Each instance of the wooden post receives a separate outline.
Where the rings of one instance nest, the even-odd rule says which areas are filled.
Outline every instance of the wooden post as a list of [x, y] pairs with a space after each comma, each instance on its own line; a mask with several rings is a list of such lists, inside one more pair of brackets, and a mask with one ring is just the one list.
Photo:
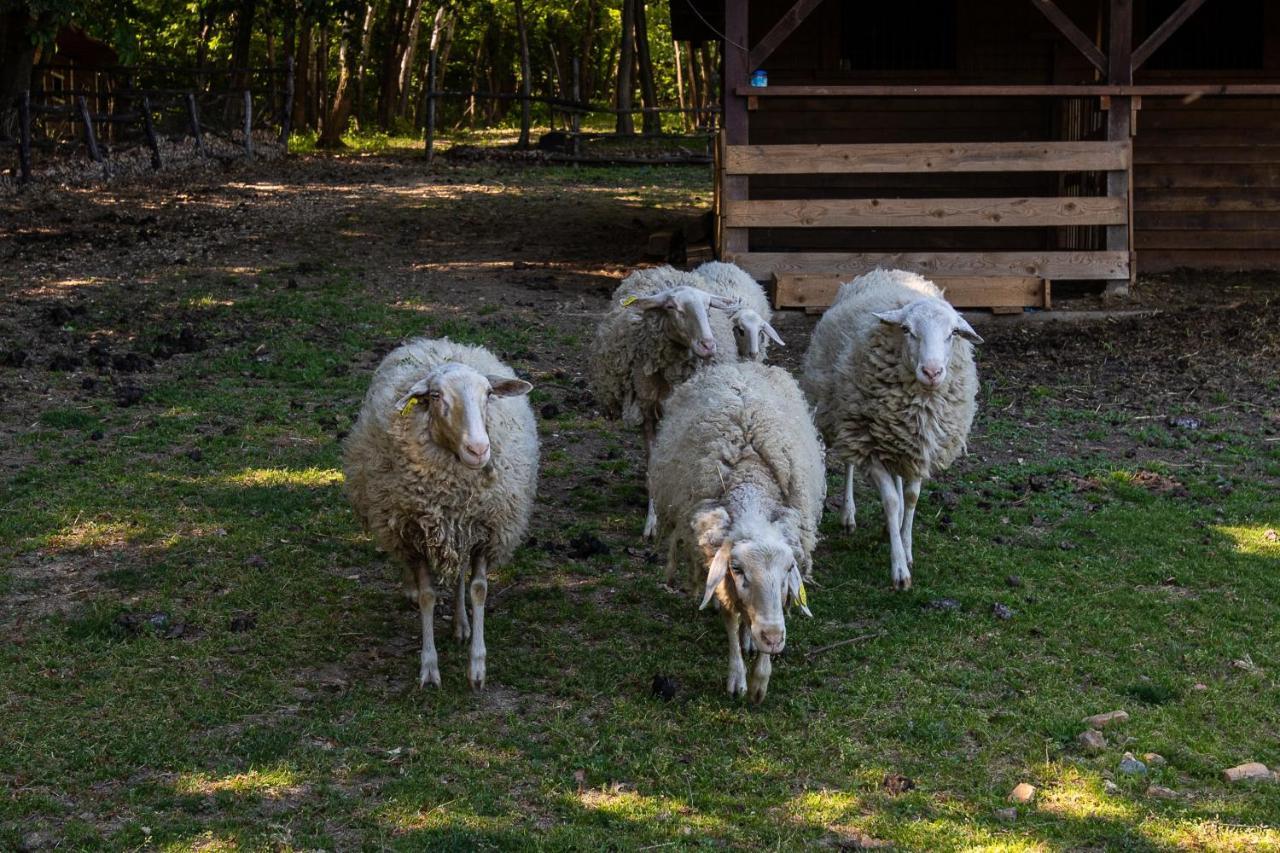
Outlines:
[[19, 150], [20, 180], [23, 185], [31, 181], [31, 133], [30, 110], [30, 90], [24, 90], [20, 96], [19, 105]]
[[432, 162], [434, 154], [433, 150], [434, 140], [436, 105], [435, 99], [437, 48], [433, 46], [429, 49], [427, 79], [425, 97], [426, 112], [425, 149], [428, 167]]
[[284, 86], [285, 87], [281, 117], [280, 143], [285, 149], [286, 155], [291, 128], [295, 83], [295, 63], [294, 58], [291, 53], [286, 59], [286, 70]]
[[517, 145], [518, 149], [528, 149], [530, 140], [531, 114], [531, 98], [530, 63], [526, 21], [523, 5], [523, 0], [515, 0], [515, 7], [520, 49], [521, 87], [521, 127]]
[[90, 114], [85, 97], [82, 95], [77, 97], [78, 110], [85, 130], [85, 139], [88, 152], [92, 160], [96, 163], [103, 163], [103, 158], [97, 144]]
[[[722, 90], [723, 138], [726, 147], [748, 144], [748, 114], [745, 98], [736, 95], [736, 88], [747, 84], [750, 71], [747, 67], [748, 23], [748, 0], [725, 0], [725, 34], [723, 59], [724, 79]], [[749, 248], [749, 229], [722, 227], [722, 240], [719, 250], [721, 260], [732, 260], [736, 255], [746, 253]], [[749, 196], [749, 178], [743, 175], [723, 175], [722, 180], [722, 206], [727, 202], [747, 200]], [[721, 169], [725, 162], [722, 156]]]
[[[1112, 170], [1107, 173], [1107, 193], [1109, 197], [1123, 199], [1127, 212], [1126, 224], [1107, 226], [1106, 247], [1108, 251], [1126, 252], [1129, 258], [1129, 279], [1108, 282], [1106, 292], [1110, 296], [1123, 297], [1128, 295], [1129, 287], [1136, 274], [1136, 266], [1132, 243], [1132, 156], [1125, 170]], [[1132, 54], [1132, 0], [1110, 0], [1110, 24], [1108, 62], [1108, 84], [1113, 85], [1131, 85], [1133, 81]], [[1131, 142], [1133, 133], [1132, 100], [1129, 96], [1112, 96], [1107, 118], [1107, 140], [1115, 142]]]
[[151, 162], [153, 170], [159, 170], [161, 166], [161, 159], [158, 144], [158, 140], [155, 132], [150, 102], [148, 96], [142, 95], [141, 104], [144, 131], [147, 143], [151, 151]]
[[195, 97], [193, 93], [188, 92], [185, 97], [188, 114], [190, 129], [195, 141], [196, 148], [202, 155], [207, 154], [203, 141]]
[[[571, 129], [571, 152], [576, 157], [581, 155], [581, 112], [576, 108], [570, 115]], [[580, 68], [580, 59], [575, 56], [572, 61], [572, 99], [576, 105], [581, 103]]]
[[251, 135], [252, 129], [252, 99], [250, 90], [247, 87], [243, 92], [243, 124], [244, 146], [246, 158], [253, 159], [252, 137]]

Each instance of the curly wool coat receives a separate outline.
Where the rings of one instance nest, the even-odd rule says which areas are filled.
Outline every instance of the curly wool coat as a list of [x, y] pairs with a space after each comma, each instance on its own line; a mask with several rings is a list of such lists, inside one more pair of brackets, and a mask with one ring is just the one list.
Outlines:
[[670, 339], [665, 332], [662, 312], [640, 310], [623, 306], [622, 301], [629, 296], [647, 296], [673, 287], [688, 286], [707, 291], [703, 278], [667, 266], [634, 271], [615, 289], [610, 308], [598, 325], [592, 349], [589, 379], [593, 394], [606, 416], [621, 419], [630, 426], [640, 426], [646, 409], [657, 409], [674, 388], [686, 380], [705, 364], [735, 361], [737, 353], [731, 322], [724, 311], [708, 308], [708, 320], [717, 344], [717, 352], [709, 359], [700, 359], [690, 353], [689, 348]]
[[358, 420], [343, 445], [346, 490], [352, 506], [381, 549], [395, 556], [408, 568], [425, 558], [435, 579], [448, 591], [477, 550], [495, 567], [508, 561], [525, 535], [535, 497], [538, 460], [538, 440], [535, 420], [526, 396], [494, 398], [490, 403], [485, 421], [491, 445], [491, 461], [480, 471], [463, 466], [452, 452], [433, 443], [427, 427], [428, 407], [421, 404], [402, 414], [395, 405], [429, 370], [448, 361], [468, 365], [484, 375], [514, 378], [514, 372], [483, 347], [455, 343], [447, 339], [416, 339], [394, 350], [381, 363], [366, 394]]
[[773, 504], [778, 524], [794, 552], [803, 575], [810, 576], [826, 487], [823, 447], [798, 384], [784, 369], [750, 362], [716, 365], [700, 371], [670, 396], [654, 448], [649, 480], [658, 515], [658, 540], [667, 542], [672, 563], [684, 562], [695, 589], [700, 590], [706, 567], [692, 524], [697, 513], [713, 505], [723, 506], [734, 519], [736, 506], [725, 498], [732, 493], [754, 492]]
[[835, 458], [864, 470], [874, 456], [893, 474], [906, 478], [927, 478], [946, 468], [964, 451], [975, 414], [978, 382], [971, 343], [956, 336], [944, 386], [928, 394], [916, 381], [915, 366], [904, 362], [902, 329], [881, 322], [874, 313], [896, 309], [922, 298], [942, 298], [942, 292], [932, 283], [913, 272], [877, 270], [841, 286], [837, 299], [816, 327], [805, 359], [802, 384], [815, 409], [815, 420]]

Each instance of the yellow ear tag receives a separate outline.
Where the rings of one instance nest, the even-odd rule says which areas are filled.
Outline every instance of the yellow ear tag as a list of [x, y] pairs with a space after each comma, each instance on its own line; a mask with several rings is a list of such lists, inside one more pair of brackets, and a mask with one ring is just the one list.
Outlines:
[[621, 307], [627, 307], [637, 301], [638, 297], [635, 295], [628, 295], [621, 300]]
[[411, 397], [409, 400], [401, 410], [399, 414], [403, 417], [409, 415], [414, 408], [418, 403], [418, 397]]
[[803, 582], [801, 582], [798, 589], [798, 598], [799, 602], [802, 607], [807, 607], [807, 594]]

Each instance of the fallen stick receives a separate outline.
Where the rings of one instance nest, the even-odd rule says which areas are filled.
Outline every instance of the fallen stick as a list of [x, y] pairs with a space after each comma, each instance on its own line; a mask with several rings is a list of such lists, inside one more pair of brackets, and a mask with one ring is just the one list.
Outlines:
[[809, 659], [827, 651], [843, 646], [875, 638], [884, 635], [883, 631], [873, 633], [846, 639], [824, 646], [818, 648], [805, 653], [804, 658]]

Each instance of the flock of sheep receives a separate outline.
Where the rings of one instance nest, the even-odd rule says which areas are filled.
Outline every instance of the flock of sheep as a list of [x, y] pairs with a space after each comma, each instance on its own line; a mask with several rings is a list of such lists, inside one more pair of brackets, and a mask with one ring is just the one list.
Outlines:
[[[796, 607], [809, 616], [804, 581], [810, 577], [825, 493], [825, 451], [846, 466], [844, 526], [854, 529], [853, 473], [856, 467], [878, 488], [890, 541], [892, 582], [900, 590], [911, 586], [913, 517], [922, 482], [963, 453], [975, 410], [977, 379], [971, 344], [982, 341], [932, 283], [913, 273], [879, 269], [846, 283], [814, 331], [799, 384], [784, 368], [763, 364], [770, 342], [781, 345], [764, 292], [750, 276], [732, 264], [711, 262], [688, 273], [665, 267], [635, 271], [622, 282], [599, 325], [590, 358], [592, 391], [606, 413], [642, 428], [648, 462], [649, 510], [644, 533], [666, 545], [668, 582], [684, 575], [704, 609], [714, 601], [721, 614], [729, 643], [728, 693], [760, 702], [766, 695], [773, 657], [786, 647], [785, 612]], [[486, 657], [483, 628], [488, 568], [507, 562], [526, 533], [537, 487], [538, 429], [526, 396], [532, 387], [483, 347], [417, 338], [390, 353], [377, 369], [344, 450], [344, 468], [350, 502], [380, 548], [396, 557], [403, 567], [404, 593], [419, 608], [422, 632], [419, 684], [441, 684], [432, 620], [438, 593], [454, 589], [454, 637], [469, 646], [469, 681], [476, 690], [484, 685]], [[749, 678], [743, 657], [755, 653]]]

